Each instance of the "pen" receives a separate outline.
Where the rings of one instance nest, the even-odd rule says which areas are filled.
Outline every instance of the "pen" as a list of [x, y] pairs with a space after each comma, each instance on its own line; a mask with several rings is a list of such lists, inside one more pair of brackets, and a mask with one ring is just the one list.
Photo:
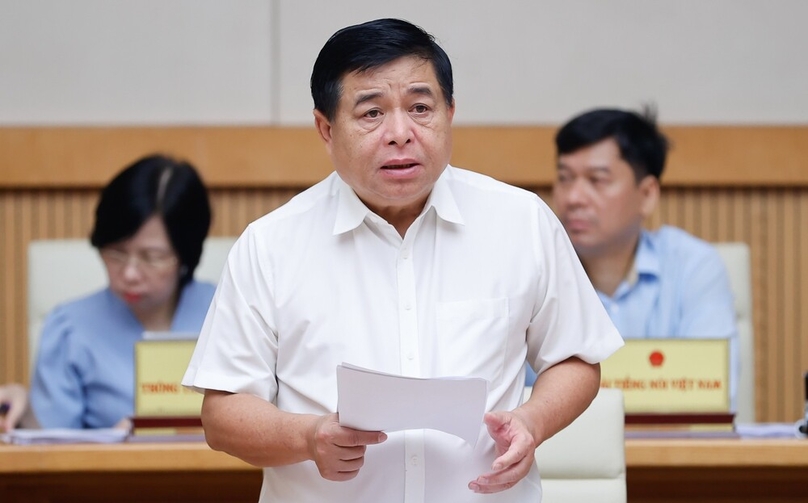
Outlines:
[[808, 373], [807, 371], [804, 375], [804, 379], [805, 401], [805, 406], [804, 413], [806, 421], [808, 421]]
[[797, 429], [804, 435], [808, 435], [808, 371], [804, 375], [804, 385], [805, 397], [804, 416], [802, 424]]

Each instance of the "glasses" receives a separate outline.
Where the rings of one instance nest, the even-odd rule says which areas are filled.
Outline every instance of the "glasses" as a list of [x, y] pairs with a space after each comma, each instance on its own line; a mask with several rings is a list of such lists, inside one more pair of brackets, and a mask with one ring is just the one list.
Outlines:
[[165, 270], [178, 263], [178, 259], [174, 253], [161, 250], [144, 250], [132, 253], [112, 248], [103, 248], [100, 252], [102, 258], [110, 267], [123, 268], [129, 265], [130, 261], [134, 261], [134, 265], [138, 270], [153, 272]]

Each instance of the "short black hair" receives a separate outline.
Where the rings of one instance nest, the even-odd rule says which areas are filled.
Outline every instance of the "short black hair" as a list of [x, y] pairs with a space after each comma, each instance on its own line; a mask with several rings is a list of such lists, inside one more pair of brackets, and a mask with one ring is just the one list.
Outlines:
[[555, 138], [557, 155], [568, 154], [610, 138], [614, 139], [619, 147], [621, 156], [633, 169], [637, 183], [650, 174], [660, 180], [665, 164], [666, 156], [669, 149], [669, 141], [658, 129], [653, 108], [647, 107], [640, 113], [616, 109], [596, 109], [580, 114], [565, 124], [557, 133]]
[[150, 217], [158, 215], [164, 223], [172, 246], [179, 258], [180, 266], [179, 286], [185, 286], [193, 277], [193, 273], [200, 260], [204, 241], [211, 225], [211, 210], [207, 190], [197, 171], [190, 163], [155, 154], [141, 158], [125, 168], [102, 190], [95, 214], [95, 222], [90, 239], [92, 245], [99, 249], [133, 236]]
[[332, 35], [322, 48], [314, 64], [310, 84], [315, 109], [323, 113], [329, 121], [334, 120], [342, 90], [342, 78], [347, 74], [356, 71], [360, 72], [380, 67], [399, 58], [407, 56], [415, 56], [431, 62], [446, 103], [450, 108], [453, 104], [453, 79], [451, 63], [447, 54], [435, 41], [433, 36], [414, 24], [403, 20], [387, 18], [370, 21], [341, 29]]

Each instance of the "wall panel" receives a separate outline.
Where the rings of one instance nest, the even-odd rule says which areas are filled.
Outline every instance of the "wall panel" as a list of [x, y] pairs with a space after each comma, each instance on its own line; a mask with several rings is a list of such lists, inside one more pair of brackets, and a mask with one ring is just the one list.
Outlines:
[[[712, 188], [664, 188], [659, 208], [649, 220], [650, 226], [655, 227], [663, 223], [679, 226], [709, 241], [744, 241], [751, 245], [754, 323], [756, 342], [757, 407], [759, 418], [766, 421], [792, 421], [801, 416], [803, 403], [800, 375], [808, 369], [808, 341], [802, 335], [808, 315], [802, 314], [808, 300], [808, 188]], [[90, 231], [97, 194], [96, 189], [64, 189], [54, 190], [17, 189], [0, 191], [0, 275], [0, 381], [27, 381], [26, 304], [26, 246], [31, 239], [75, 237], [86, 237]], [[215, 188], [211, 195], [214, 212], [212, 235], [237, 235], [251, 221], [285, 202], [301, 189], [295, 188], [259, 188], [239, 189]], [[549, 188], [545, 186], [529, 187], [551, 203]]]

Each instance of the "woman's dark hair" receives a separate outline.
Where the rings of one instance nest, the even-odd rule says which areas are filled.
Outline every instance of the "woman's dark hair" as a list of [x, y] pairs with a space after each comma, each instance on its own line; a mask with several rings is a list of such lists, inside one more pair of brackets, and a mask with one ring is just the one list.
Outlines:
[[657, 127], [653, 108], [647, 106], [642, 114], [618, 109], [595, 109], [579, 115], [568, 122], [557, 132], [555, 140], [558, 155], [568, 154], [610, 138], [614, 139], [618, 146], [622, 157], [633, 169], [637, 182], [641, 181], [645, 176], [650, 175], [660, 179], [662, 175], [669, 146], [669, 142]]
[[453, 106], [453, 79], [451, 63], [447, 54], [435, 41], [433, 36], [409, 22], [397, 19], [378, 19], [372, 21], [344, 28], [334, 33], [322, 48], [314, 64], [310, 84], [315, 109], [323, 113], [330, 122], [334, 119], [342, 90], [342, 79], [344, 75], [356, 71], [361, 72], [379, 67], [404, 56], [415, 56], [431, 63], [445, 100], [449, 107]]
[[210, 228], [211, 212], [207, 191], [197, 171], [191, 164], [162, 155], [151, 155], [135, 161], [121, 172], [102, 190], [96, 210], [95, 224], [90, 239], [93, 246], [99, 249], [133, 236], [150, 217], [156, 215], [161, 218], [166, 228], [171, 244], [179, 259], [180, 265], [179, 287], [185, 286], [190, 281], [199, 262], [204, 242]]

